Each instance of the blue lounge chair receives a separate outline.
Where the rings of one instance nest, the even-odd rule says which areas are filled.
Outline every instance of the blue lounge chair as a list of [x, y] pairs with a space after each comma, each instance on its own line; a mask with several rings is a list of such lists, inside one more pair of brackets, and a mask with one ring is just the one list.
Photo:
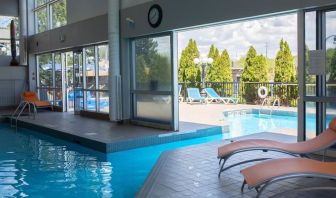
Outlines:
[[187, 92], [188, 96], [186, 100], [188, 102], [186, 103], [191, 103], [196, 102], [205, 103], [206, 101], [206, 99], [200, 95], [199, 89], [197, 88], [187, 88]]
[[238, 98], [232, 97], [222, 97], [218, 95], [216, 91], [212, 88], [206, 88], [204, 89], [207, 94], [207, 98], [206, 99], [208, 103], [211, 102], [209, 103], [216, 102], [222, 102], [226, 104], [230, 103], [231, 102], [235, 104], [237, 104], [238, 100]]
[[215, 102], [220, 103], [222, 102], [226, 104], [227, 102], [228, 101], [224, 98], [219, 96], [216, 91], [212, 88], [206, 88], [204, 89], [207, 95], [207, 98], [206, 99], [208, 103], [212, 103]]

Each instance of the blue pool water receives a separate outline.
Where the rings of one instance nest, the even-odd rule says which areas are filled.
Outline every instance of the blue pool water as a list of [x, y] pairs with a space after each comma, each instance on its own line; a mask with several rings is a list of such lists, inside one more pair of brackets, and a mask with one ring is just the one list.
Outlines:
[[[152, 146], [108, 154], [108, 155], [93, 151], [64, 141], [49, 137], [33, 131], [22, 129], [17, 132], [4, 124], [0, 124], [0, 197], [22, 197], [26, 196], [37, 197], [134, 197], [142, 185], [148, 174], [163, 151], [171, 150], [186, 146], [204, 143], [223, 139], [283, 128], [296, 129], [297, 125], [297, 118], [293, 116], [266, 115], [252, 114], [247, 114], [240, 117], [226, 118], [226, 122], [229, 124], [230, 132], [219, 135], [200, 138]], [[308, 120], [308, 125], [313, 128], [314, 125]]]
[[141, 187], [146, 177], [163, 151], [170, 150], [185, 146], [203, 143], [221, 139], [221, 135], [183, 141], [153, 146], [113, 153], [108, 155], [100, 153], [50, 137], [44, 136], [40, 134], [29, 130], [21, 129], [17, 132], [4, 124], [0, 124], [0, 197], [22, 197], [26, 196], [35, 197], [126, 197], [134, 197], [137, 192]]
[[[279, 115], [273, 114], [271, 115], [255, 113], [250, 113], [252, 114], [247, 114], [236, 117], [226, 117], [226, 121], [229, 126], [229, 130], [230, 130], [229, 134], [225, 134], [225, 138], [237, 137], [256, 133], [261, 132], [286, 132], [288, 129], [288, 132], [292, 132], [297, 130], [298, 124], [297, 116], [292, 115], [292, 116]], [[307, 115], [306, 118], [306, 126], [307, 136], [314, 137], [316, 132], [316, 119], [315, 115]], [[326, 126], [328, 125], [332, 117], [329, 114], [326, 118]]]

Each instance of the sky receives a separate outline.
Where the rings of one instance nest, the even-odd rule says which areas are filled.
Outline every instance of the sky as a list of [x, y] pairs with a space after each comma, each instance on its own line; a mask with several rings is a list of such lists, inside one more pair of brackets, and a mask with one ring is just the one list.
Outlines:
[[259, 54], [266, 55], [266, 48], [267, 50], [267, 57], [274, 58], [279, 48], [279, 43], [282, 38], [288, 42], [294, 56], [297, 56], [297, 14], [288, 14], [287, 15], [283, 15], [265, 18], [232, 23], [233, 24], [224, 24], [205, 28], [193, 29], [188, 31], [178, 32], [178, 49], [179, 59], [183, 49], [186, 47], [190, 38], [196, 40], [201, 56], [207, 56], [211, 45], [214, 44], [221, 51], [227, 48], [231, 59], [236, 60], [243, 56], [245, 56], [250, 46], [254, 46]]

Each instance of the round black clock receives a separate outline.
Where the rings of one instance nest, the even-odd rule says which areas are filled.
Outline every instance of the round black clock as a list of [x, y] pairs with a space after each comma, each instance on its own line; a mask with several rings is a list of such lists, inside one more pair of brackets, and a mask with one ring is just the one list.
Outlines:
[[148, 12], [148, 23], [149, 23], [151, 27], [155, 28], [157, 27], [161, 24], [162, 18], [162, 8], [157, 4], [155, 4], [151, 6]]

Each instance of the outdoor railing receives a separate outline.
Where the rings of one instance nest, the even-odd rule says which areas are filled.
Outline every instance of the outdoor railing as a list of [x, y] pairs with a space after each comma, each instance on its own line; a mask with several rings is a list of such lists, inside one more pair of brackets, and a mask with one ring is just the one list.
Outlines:
[[[268, 96], [275, 99], [275, 98], [280, 99], [282, 105], [291, 106], [297, 106], [298, 90], [298, 83], [289, 83], [267, 82], [263, 83], [259, 82], [205, 82], [205, 87], [210, 87], [214, 88], [217, 93], [223, 97], [229, 97], [233, 96], [239, 98], [239, 103], [250, 104], [260, 104], [261, 102], [258, 96], [258, 89], [263, 86], [267, 88], [268, 92]], [[182, 83], [178, 83], [183, 86], [181, 92], [182, 97], [186, 98], [187, 94], [187, 88], [194, 87], [201, 88], [202, 84], [198, 82], [192, 82], [194, 83], [187, 82]]]

